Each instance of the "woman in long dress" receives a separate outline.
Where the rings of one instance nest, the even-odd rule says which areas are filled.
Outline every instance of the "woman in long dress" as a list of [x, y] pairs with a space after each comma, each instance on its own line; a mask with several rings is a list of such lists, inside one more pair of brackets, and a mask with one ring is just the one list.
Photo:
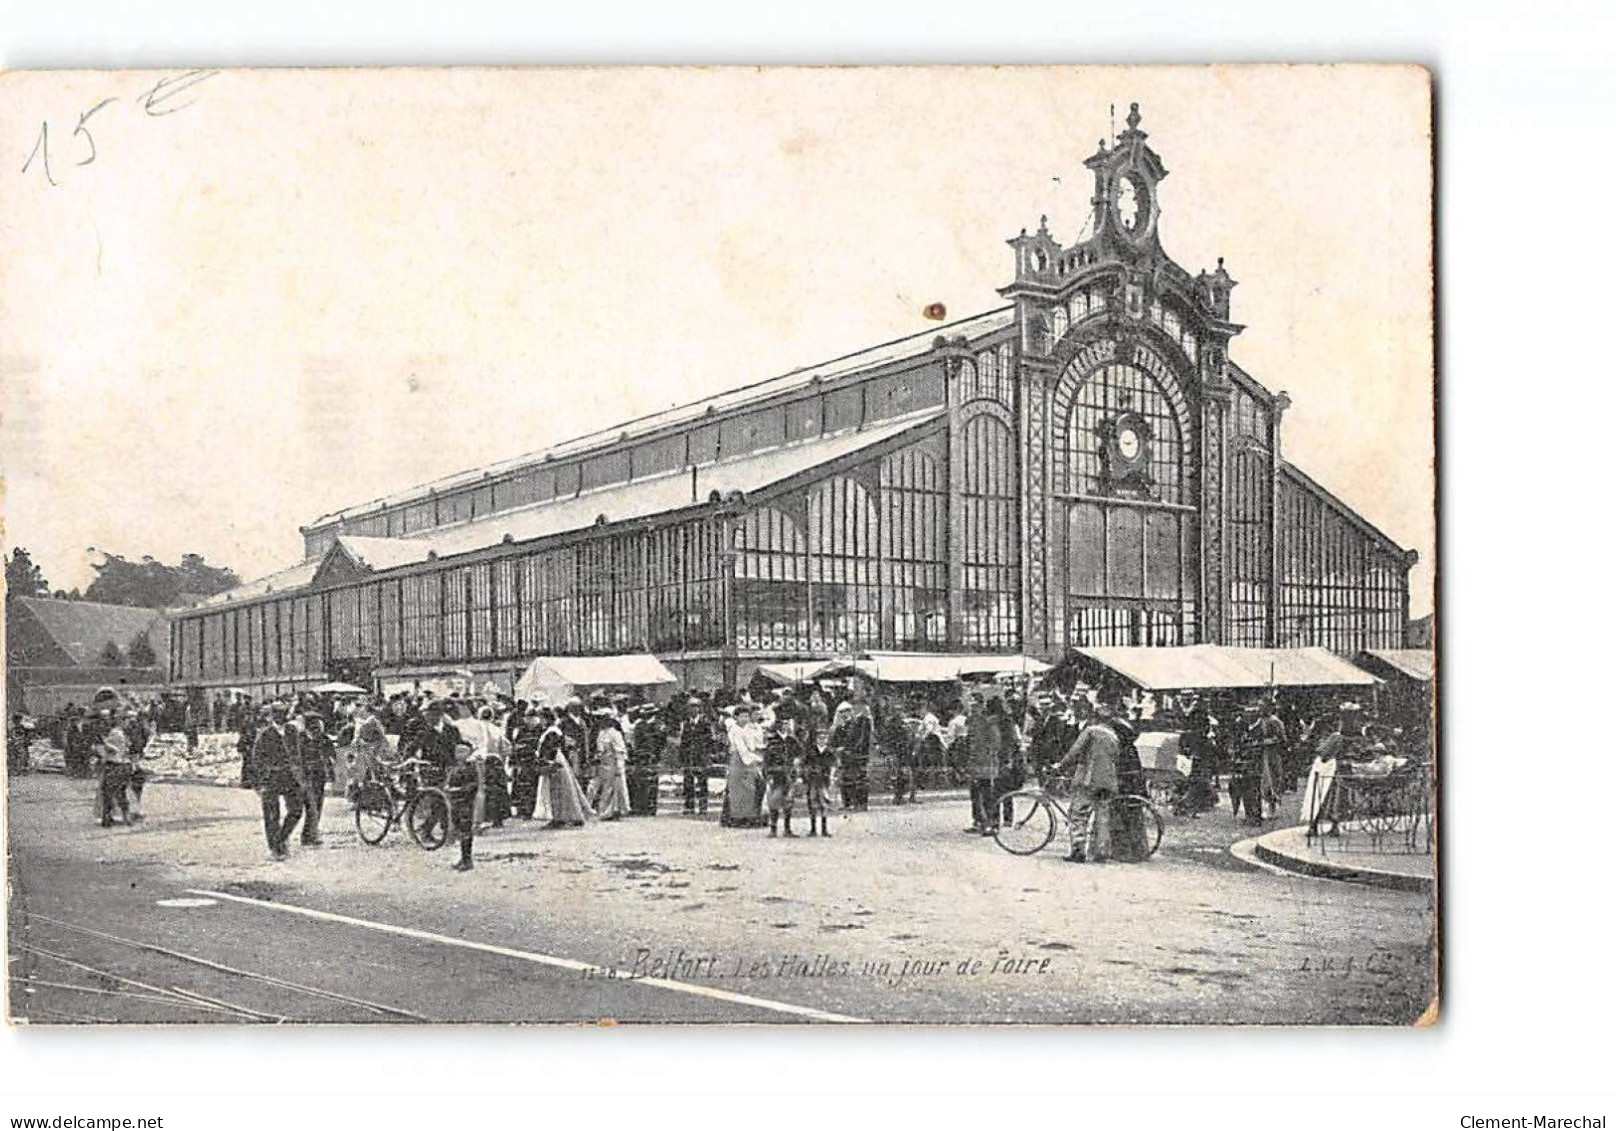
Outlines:
[[596, 761], [587, 799], [600, 820], [614, 820], [629, 814], [630, 808], [626, 776], [627, 746], [618, 718], [608, 710], [597, 713]]
[[762, 768], [765, 740], [761, 727], [757, 724], [751, 704], [744, 703], [736, 706], [734, 718], [727, 725], [730, 754], [726, 770], [726, 781], [721, 824], [728, 827], [759, 827], [763, 824], [762, 811]]
[[542, 805], [547, 803], [550, 815], [549, 827], [572, 827], [581, 826], [596, 819], [566, 755], [566, 737], [552, 714], [550, 724], [540, 741], [539, 760], [542, 766], [550, 768], [545, 772]]

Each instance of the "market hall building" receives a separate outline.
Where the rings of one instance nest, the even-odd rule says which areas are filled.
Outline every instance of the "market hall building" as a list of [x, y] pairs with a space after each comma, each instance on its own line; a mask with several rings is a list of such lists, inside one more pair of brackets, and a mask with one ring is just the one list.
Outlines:
[[1210, 643], [1276, 647], [1322, 646], [1344, 655], [1403, 646], [1413, 552], [1399, 546], [1286, 458], [1280, 439], [1287, 401], [1231, 360], [1233, 280], [1222, 265], [1193, 274], [1171, 261], [1158, 240], [1163, 162], [1149, 146], [1135, 105], [1121, 134], [1086, 160], [1094, 185], [1087, 237], [1063, 247], [1043, 225], [1010, 239], [1014, 276], [986, 313], [516, 459], [326, 515], [304, 528], [304, 561], [174, 615], [170, 678], [184, 687], [285, 691], [337, 677], [408, 681], [462, 671], [504, 685], [534, 656], [652, 652], [692, 687], [744, 681], [758, 662], [883, 651], [1026, 654], [1051, 660], [1076, 647]]

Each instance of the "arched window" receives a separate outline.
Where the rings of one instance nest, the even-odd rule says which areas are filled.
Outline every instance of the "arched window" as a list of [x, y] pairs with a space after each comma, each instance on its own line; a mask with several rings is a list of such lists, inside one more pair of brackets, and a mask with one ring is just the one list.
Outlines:
[[1101, 366], [1084, 381], [1074, 400], [1067, 435], [1068, 491], [1083, 495], [1099, 495], [1105, 489], [1100, 426], [1132, 413], [1142, 417], [1150, 428], [1148, 468], [1155, 500], [1175, 504], [1185, 503], [1182, 437], [1177, 416], [1157, 377], [1134, 365], [1119, 362]]
[[945, 647], [947, 624], [947, 564], [946, 557], [947, 487], [937, 461], [921, 448], [911, 447], [892, 454], [881, 464], [883, 558], [887, 575], [885, 586], [892, 603], [895, 646], [902, 648]]
[[961, 363], [959, 374], [959, 403], [966, 403], [980, 395], [979, 386], [978, 370], [975, 364], [967, 359]]
[[795, 519], [773, 507], [758, 507], [743, 516], [735, 528], [736, 555], [734, 596], [737, 644], [744, 648], [790, 651], [807, 650], [806, 543]]
[[991, 349], [978, 353], [975, 367], [976, 379], [968, 388], [968, 392], [961, 403], [965, 403], [977, 399], [992, 399], [998, 395], [998, 363], [996, 353]]
[[1056, 306], [1050, 312], [1051, 351], [1055, 347], [1066, 332], [1069, 326], [1068, 313], [1064, 306]]
[[879, 646], [879, 518], [874, 501], [860, 482], [840, 476], [818, 485], [808, 499], [809, 576], [812, 583], [812, 649], [845, 653]]
[[1014, 435], [1009, 427], [994, 415], [982, 414], [966, 422], [963, 437], [963, 528], [955, 533], [961, 540], [964, 567], [962, 642], [974, 648], [1009, 648], [1019, 644], [1019, 536]]

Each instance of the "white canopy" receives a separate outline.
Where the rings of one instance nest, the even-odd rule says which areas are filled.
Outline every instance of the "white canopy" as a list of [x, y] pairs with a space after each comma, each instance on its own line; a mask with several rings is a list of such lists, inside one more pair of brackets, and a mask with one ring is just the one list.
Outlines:
[[1050, 665], [1023, 655], [978, 655], [871, 652], [855, 664], [859, 672], [875, 680], [885, 682], [951, 682], [970, 675], [994, 676], [1003, 674], [1038, 675], [1050, 670]]
[[580, 689], [607, 687], [650, 687], [677, 684], [677, 678], [654, 656], [647, 653], [609, 656], [545, 656], [534, 659], [516, 682], [515, 695], [522, 699], [558, 703], [578, 693]]
[[770, 680], [783, 685], [792, 685], [819, 678], [847, 673], [855, 670], [855, 664], [846, 660], [824, 659], [758, 665], [758, 672]]
[[1250, 648], [1201, 644], [1177, 647], [1122, 646], [1081, 648], [1078, 652], [1146, 690], [1260, 689], [1266, 687], [1325, 687], [1374, 686], [1379, 680], [1323, 648]]
[[1360, 659], [1368, 657], [1371, 665], [1376, 661], [1415, 681], [1430, 682], [1434, 675], [1435, 663], [1433, 651], [1426, 649], [1370, 649], [1360, 654]]

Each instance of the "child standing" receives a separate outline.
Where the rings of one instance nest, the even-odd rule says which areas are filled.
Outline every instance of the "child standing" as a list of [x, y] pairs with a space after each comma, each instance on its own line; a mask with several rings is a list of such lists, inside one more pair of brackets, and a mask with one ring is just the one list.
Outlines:
[[828, 746], [822, 749], [815, 742], [809, 741], [803, 759], [803, 780], [810, 820], [810, 837], [817, 836], [829, 837], [827, 818], [827, 810], [830, 794], [830, 784], [837, 761], [836, 751]]
[[795, 737], [793, 721], [786, 720], [769, 729], [765, 742], [763, 768], [767, 787], [765, 801], [769, 817], [769, 837], [777, 836], [782, 814], [784, 821], [784, 836], [795, 837], [792, 827], [793, 792], [801, 763], [801, 748]]
[[472, 851], [475, 829], [475, 804], [478, 791], [478, 775], [476, 765], [471, 761], [472, 747], [469, 742], [461, 741], [454, 747], [454, 762], [445, 778], [444, 789], [449, 798], [451, 826], [459, 835], [460, 858], [453, 866], [456, 871], [469, 871], [473, 868]]

